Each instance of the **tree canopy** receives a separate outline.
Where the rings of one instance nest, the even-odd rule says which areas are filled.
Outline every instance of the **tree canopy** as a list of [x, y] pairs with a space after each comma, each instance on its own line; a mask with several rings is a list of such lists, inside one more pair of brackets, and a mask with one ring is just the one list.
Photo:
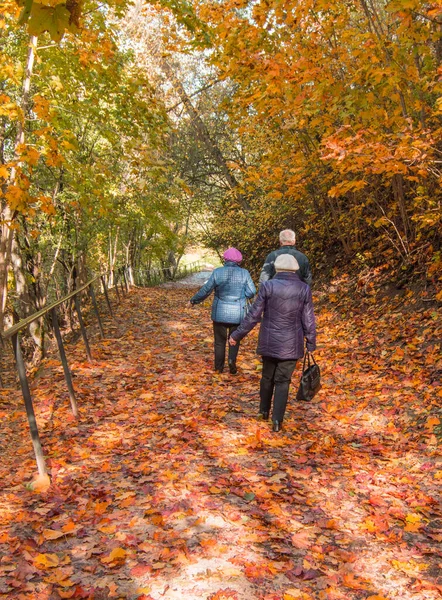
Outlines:
[[0, 173], [2, 184], [2, 238], [0, 250], [0, 317], [31, 311], [86, 268], [110, 268], [120, 261], [136, 267], [179, 260], [189, 240], [198, 240], [216, 250], [232, 244], [242, 248], [248, 266], [256, 272], [266, 252], [275, 246], [279, 229], [293, 227], [303, 248], [312, 257], [316, 270], [332, 261], [363, 266], [386, 262], [406, 269], [418, 263], [440, 297], [441, 108], [439, 74], [442, 51], [440, 6], [419, 0], [306, 2], [250, 1], [127, 3], [123, 0], [4, 3], [1, 26]]

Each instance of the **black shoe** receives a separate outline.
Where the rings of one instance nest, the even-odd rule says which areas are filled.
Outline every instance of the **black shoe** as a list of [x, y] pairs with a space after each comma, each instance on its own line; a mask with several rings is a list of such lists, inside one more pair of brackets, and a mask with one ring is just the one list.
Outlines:
[[236, 374], [237, 372], [237, 370], [236, 363], [232, 361], [229, 361], [229, 370], [231, 374]]
[[219, 374], [223, 373], [224, 369], [225, 368], [220, 368], [222, 369], [215, 369], [215, 373], [221, 373]]
[[258, 418], [267, 421], [269, 418], [269, 412], [267, 411], [260, 411], [258, 414]]
[[274, 420], [273, 423], [273, 430], [274, 432], [278, 432], [281, 431], [281, 422]]

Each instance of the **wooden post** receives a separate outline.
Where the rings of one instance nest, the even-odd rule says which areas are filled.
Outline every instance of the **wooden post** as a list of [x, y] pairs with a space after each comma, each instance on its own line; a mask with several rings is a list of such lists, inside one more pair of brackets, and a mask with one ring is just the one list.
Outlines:
[[126, 270], [124, 266], [122, 269], [122, 273], [124, 281], [125, 287], [126, 287], [126, 291], [129, 292], [129, 287], [128, 282], [126, 276]]
[[123, 275], [122, 268], [119, 269], [120, 277], [120, 283], [122, 295], [124, 296], [126, 291], [125, 288], [123, 279]]
[[59, 327], [58, 320], [57, 312], [55, 307], [51, 309], [51, 318], [62, 364], [65, 378], [69, 394], [71, 405], [72, 411], [75, 417], [78, 417], [78, 408], [77, 404], [70, 371], [68, 365], [63, 343]]
[[82, 335], [86, 350], [87, 357], [89, 361], [92, 361], [92, 357], [91, 355], [90, 348], [87, 336], [86, 330], [82, 316], [79, 298], [77, 293], [75, 296], [75, 306], [79, 322]]
[[103, 289], [105, 297], [110, 314], [113, 318], [113, 313], [109, 298], [106, 284], [104, 276], [102, 274], [101, 278]]
[[41, 476], [47, 476], [47, 471], [43, 452], [40, 440], [31, 396], [26, 374], [26, 368], [23, 360], [18, 333], [14, 333], [11, 338], [17, 369], [19, 376], [23, 397], [25, 404], [28, 422], [31, 433], [31, 436], [39, 474]]
[[94, 310], [97, 317], [100, 333], [100, 335], [102, 339], [105, 337], [100, 315], [99, 313], [97, 304], [95, 294], [93, 287], [93, 284], [90, 284], [89, 289], [89, 291], [91, 298]]
[[117, 296], [118, 301], [118, 305], [120, 303], [120, 299], [118, 287], [118, 282], [116, 276], [115, 278], [115, 273], [116, 272], [112, 271], [113, 277], [112, 275], [112, 279], [115, 291]]

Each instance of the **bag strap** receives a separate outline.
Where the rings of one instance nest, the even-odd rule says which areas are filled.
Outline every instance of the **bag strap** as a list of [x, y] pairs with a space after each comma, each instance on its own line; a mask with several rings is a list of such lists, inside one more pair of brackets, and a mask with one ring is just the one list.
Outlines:
[[309, 353], [307, 350], [304, 355], [303, 366], [303, 371], [305, 371], [306, 362], [308, 359], [308, 365], [310, 368], [310, 362]]
[[310, 365], [310, 356], [314, 365], [318, 365], [317, 364], [313, 355], [311, 352], [307, 351], [307, 352], [309, 356], [309, 367]]

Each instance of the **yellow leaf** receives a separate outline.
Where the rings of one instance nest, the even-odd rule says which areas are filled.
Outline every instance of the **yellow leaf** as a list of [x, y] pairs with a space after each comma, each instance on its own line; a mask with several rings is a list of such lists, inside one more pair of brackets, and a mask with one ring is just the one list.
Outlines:
[[376, 532], [377, 530], [376, 524], [374, 522], [371, 518], [367, 517], [361, 527], [361, 528], [365, 529], [371, 533]]
[[425, 427], [430, 431], [432, 431], [435, 425], [439, 425], [440, 424], [440, 420], [439, 418], [434, 416], [429, 416], [425, 424]]
[[33, 99], [34, 101], [34, 105], [33, 109], [35, 113], [39, 119], [47, 120], [51, 118], [50, 111], [50, 104], [47, 99], [39, 95], [35, 95]]
[[111, 551], [111, 552], [108, 556], [101, 559], [100, 559], [102, 563], [106, 563], [121, 562], [125, 561], [127, 556], [127, 552], [122, 548], [118, 547]]
[[40, 554], [35, 557], [34, 562], [35, 566], [40, 569], [44, 569], [53, 568], [58, 566], [60, 561], [56, 554]]
[[303, 592], [297, 589], [293, 588], [286, 591], [283, 595], [283, 600], [302, 600], [304, 599]]
[[410, 513], [406, 515], [406, 519], [407, 523], [417, 523], [421, 521], [421, 516], [420, 514]]

